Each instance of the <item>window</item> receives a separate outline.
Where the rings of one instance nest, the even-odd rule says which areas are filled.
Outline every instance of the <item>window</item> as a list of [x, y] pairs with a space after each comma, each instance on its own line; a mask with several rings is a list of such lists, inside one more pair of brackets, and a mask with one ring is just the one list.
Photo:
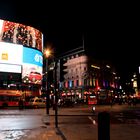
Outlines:
[[88, 68], [84, 67], [84, 71], [88, 70], [86, 69]]
[[74, 87], [74, 81], [72, 81], [72, 87]]
[[87, 79], [84, 79], [84, 86], [87, 86]]
[[76, 80], [76, 85], [79, 86], [79, 80]]

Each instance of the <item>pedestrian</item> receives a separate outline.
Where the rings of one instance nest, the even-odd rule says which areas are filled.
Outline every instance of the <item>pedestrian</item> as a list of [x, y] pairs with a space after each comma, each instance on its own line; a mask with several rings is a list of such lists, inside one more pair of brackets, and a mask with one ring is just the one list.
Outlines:
[[24, 103], [22, 98], [20, 98], [18, 104], [20, 110], [24, 108]]

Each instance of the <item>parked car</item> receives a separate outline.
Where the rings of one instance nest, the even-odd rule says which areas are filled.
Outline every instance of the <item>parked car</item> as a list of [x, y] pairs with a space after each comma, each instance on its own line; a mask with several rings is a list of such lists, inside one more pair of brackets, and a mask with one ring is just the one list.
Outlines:
[[32, 108], [42, 108], [46, 107], [46, 100], [45, 100], [42, 98], [37, 97], [30, 99], [29, 104], [29, 106]]

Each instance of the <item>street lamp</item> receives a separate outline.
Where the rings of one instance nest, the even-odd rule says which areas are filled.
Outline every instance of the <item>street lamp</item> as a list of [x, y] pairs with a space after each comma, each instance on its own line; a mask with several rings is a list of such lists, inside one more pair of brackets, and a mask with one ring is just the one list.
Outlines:
[[45, 53], [46, 58], [48, 58], [51, 54], [51, 50], [47, 49], [46, 48]]
[[[57, 64], [58, 60], [53, 54], [52, 58], [53, 56], [53, 68], [50, 70], [53, 70], [53, 79], [54, 89], [55, 101], [54, 100], [55, 104], [54, 102], [55, 112], [55, 126], [57, 129], [58, 125], [58, 109], [57, 104], [58, 100], [57, 89]], [[54, 52], [49, 49], [46, 49], [45, 51], [45, 55], [47, 59], [46, 60], [46, 70], [47, 74], [46, 81], [46, 87], [47, 91], [46, 96], [46, 111], [48, 116], [49, 114], [49, 104], [50, 102], [49, 93], [48, 86], [49, 88], [48, 81], [48, 70], [49, 72], [50, 68], [48, 68], [48, 59], [53, 53]]]
[[55, 101], [55, 127], [58, 128], [58, 105], [57, 107], [58, 99], [57, 91], [58, 93], [57, 88], [58, 88], [57, 85], [57, 59], [54, 59], [54, 61], [55, 65], [54, 63], [53, 77], [54, 83], [53, 81], [54, 85], [54, 89]]
[[49, 86], [48, 82], [49, 84], [48, 79], [48, 59], [51, 54], [51, 51], [48, 49], [47, 48], [44, 52], [45, 54], [46, 60], [45, 58], [46, 62], [46, 74], [47, 72], [46, 77], [46, 111], [47, 115], [49, 115], [49, 111], [50, 105], [49, 106], [50, 102], [50, 97], [48, 96], [50, 96], [49, 92], [48, 88], [49, 90]]

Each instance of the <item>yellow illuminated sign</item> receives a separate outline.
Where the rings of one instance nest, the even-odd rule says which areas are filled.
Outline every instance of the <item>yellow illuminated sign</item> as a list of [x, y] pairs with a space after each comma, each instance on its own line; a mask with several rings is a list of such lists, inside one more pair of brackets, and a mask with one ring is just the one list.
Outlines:
[[97, 69], [100, 69], [100, 67], [93, 65], [90, 66]]
[[2, 53], [1, 59], [4, 60], [8, 60], [8, 53]]

